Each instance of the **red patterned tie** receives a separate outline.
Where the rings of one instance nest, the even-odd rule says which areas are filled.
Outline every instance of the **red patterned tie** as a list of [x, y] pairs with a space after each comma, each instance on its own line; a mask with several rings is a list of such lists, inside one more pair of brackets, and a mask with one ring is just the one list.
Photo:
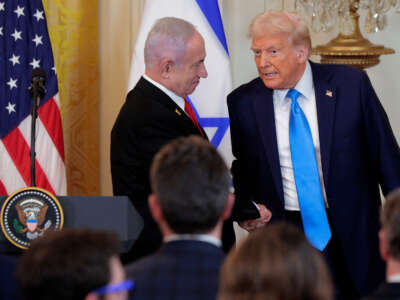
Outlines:
[[190, 103], [185, 99], [184, 98], [185, 104], [185, 108], [184, 106], [185, 111], [188, 115], [194, 124], [198, 129], [203, 137], [204, 137], [203, 132], [199, 124], [195, 113]]

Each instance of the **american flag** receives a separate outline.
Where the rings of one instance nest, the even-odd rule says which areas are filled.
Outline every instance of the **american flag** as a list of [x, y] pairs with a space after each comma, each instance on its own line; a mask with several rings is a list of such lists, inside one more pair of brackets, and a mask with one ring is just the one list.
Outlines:
[[0, 0], [0, 195], [9, 195], [21, 187], [31, 186], [30, 169], [31, 112], [32, 104], [28, 89], [33, 68], [42, 67], [46, 73], [46, 93], [44, 98], [40, 101], [36, 126], [36, 186], [43, 188], [56, 195], [66, 195], [66, 183], [64, 157], [64, 149], [57, 80], [56, 73], [43, 6], [41, 0]]

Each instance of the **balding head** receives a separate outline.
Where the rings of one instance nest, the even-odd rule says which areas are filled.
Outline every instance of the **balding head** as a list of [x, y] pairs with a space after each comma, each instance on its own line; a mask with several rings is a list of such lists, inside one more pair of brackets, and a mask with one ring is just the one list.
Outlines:
[[169, 57], [176, 62], [180, 63], [186, 48], [189, 41], [197, 32], [196, 28], [190, 23], [182, 19], [171, 17], [167, 17], [158, 20], [153, 26], [148, 35], [145, 43], [144, 56], [146, 68], [153, 68], [162, 61], [162, 58]]
[[193, 93], [200, 81], [200, 78], [206, 78], [208, 74], [205, 67], [204, 62], [206, 54], [204, 40], [200, 34], [193, 25], [186, 21], [181, 19], [168, 17], [157, 21], [151, 30], [145, 44], [145, 53], [146, 75], [180, 97], [184, 98]]

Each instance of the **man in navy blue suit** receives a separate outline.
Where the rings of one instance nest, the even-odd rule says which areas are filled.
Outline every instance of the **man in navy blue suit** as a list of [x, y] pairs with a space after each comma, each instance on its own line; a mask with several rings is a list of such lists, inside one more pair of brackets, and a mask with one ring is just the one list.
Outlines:
[[150, 210], [162, 233], [164, 245], [155, 253], [126, 267], [127, 276], [135, 281], [135, 288], [131, 291], [130, 299], [159, 300], [163, 299], [186, 300], [207, 300], [216, 298], [218, 287], [219, 270], [225, 256], [221, 248], [221, 233], [223, 221], [229, 217], [234, 202], [233, 195], [229, 193], [230, 179], [229, 171], [225, 163], [217, 151], [208, 141], [196, 136], [179, 138], [164, 146], [155, 157], [150, 173], [152, 192], [148, 200]]
[[274, 11], [257, 15], [250, 27], [251, 45], [259, 77], [239, 87], [228, 96], [228, 104], [231, 126], [232, 147], [235, 158], [232, 168], [236, 202], [233, 217], [244, 228], [251, 231], [271, 221], [285, 219], [302, 228], [312, 244], [322, 251], [330, 267], [336, 287], [337, 298], [350, 299], [365, 295], [376, 287], [384, 278], [384, 265], [379, 256], [377, 235], [379, 228], [379, 211], [381, 204], [379, 185], [385, 195], [400, 185], [400, 152], [385, 112], [379, 101], [365, 72], [347, 66], [315, 64], [308, 60], [311, 49], [311, 42], [307, 26], [296, 14]]

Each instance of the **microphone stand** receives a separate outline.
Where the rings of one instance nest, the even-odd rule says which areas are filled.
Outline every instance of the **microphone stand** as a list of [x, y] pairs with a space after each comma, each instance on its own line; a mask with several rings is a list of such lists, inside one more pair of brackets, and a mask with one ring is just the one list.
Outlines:
[[30, 93], [33, 99], [32, 103], [31, 120], [31, 135], [30, 158], [31, 181], [31, 187], [36, 187], [36, 182], [35, 178], [36, 172], [35, 163], [36, 151], [35, 153], [36, 135], [36, 128], [37, 110], [40, 100], [45, 94], [45, 90], [44, 86], [39, 83], [36, 78], [32, 80], [32, 84], [30, 87]]

